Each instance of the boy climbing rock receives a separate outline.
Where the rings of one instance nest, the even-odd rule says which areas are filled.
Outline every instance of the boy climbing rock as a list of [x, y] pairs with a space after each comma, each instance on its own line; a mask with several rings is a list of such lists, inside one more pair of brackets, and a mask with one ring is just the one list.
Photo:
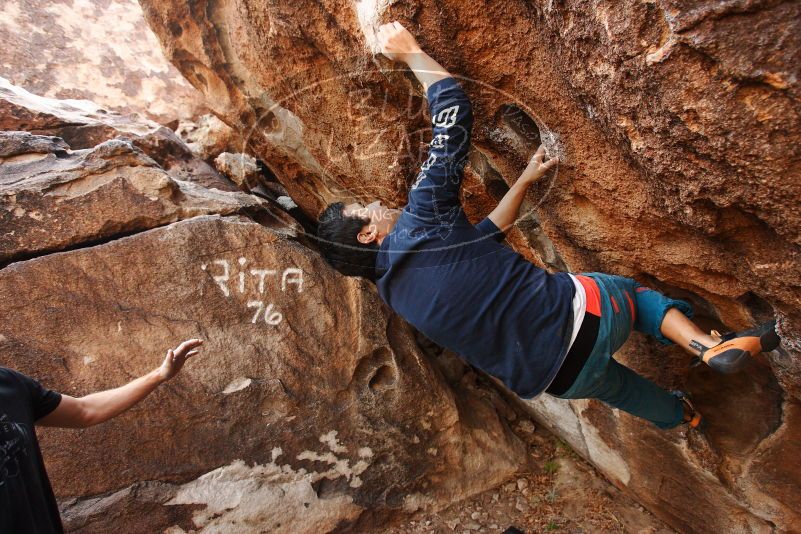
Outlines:
[[688, 303], [669, 298], [628, 278], [598, 273], [547, 273], [499, 242], [516, 220], [527, 189], [558, 163], [557, 157], [546, 160], [545, 147], [540, 147], [524, 171], [490, 215], [475, 226], [469, 223], [458, 200], [473, 122], [471, 103], [457, 81], [438, 63], [422, 51], [413, 36], [398, 21], [380, 26], [377, 37], [384, 56], [406, 64], [421, 82], [428, 100], [433, 128], [428, 157], [411, 185], [407, 205], [401, 210], [388, 209], [376, 201], [368, 205], [333, 203], [320, 216], [318, 233], [325, 256], [332, 265], [345, 274], [373, 279], [383, 300], [401, 316], [435, 342], [460, 354], [466, 361], [492, 375], [524, 399], [547, 393], [565, 399], [594, 398], [667, 429], [685, 423], [696, 428], [702, 420], [684, 393], [666, 391], [612, 358], [634, 329], [649, 334], [664, 344], [676, 343], [718, 371], [728, 373], [741, 369], [752, 355], [775, 349], [780, 341], [771, 322], [751, 330], [723, 335], [705, 334], [690, 319], [693, 313]]

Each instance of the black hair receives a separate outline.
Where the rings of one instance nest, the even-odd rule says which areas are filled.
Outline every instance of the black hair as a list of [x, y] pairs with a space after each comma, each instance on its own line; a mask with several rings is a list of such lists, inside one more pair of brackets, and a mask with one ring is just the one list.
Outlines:
[[363, 244], [358, 241], [357, 236], [364, 226], [370, 224], [370, 219], [356, 216], [346, 216], [343, 211], [345, 206], [342, 202], [335, 202], [327, 206], [318, 219], [318, 228], [317, 232], [320, 246], [324, 257], [331, 266], [341, 273], [347, 276], [360, 276], [374, 281], [376, 277], [375, 265], [379, 247], [375, 243]]

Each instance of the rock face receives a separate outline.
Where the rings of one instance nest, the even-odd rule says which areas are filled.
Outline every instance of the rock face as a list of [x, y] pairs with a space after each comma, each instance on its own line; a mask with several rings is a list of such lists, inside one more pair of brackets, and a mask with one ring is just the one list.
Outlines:
[[[273, 532], [322, 532], [405, 511], [441, 506], [508, 477], [521, 459], [522, 447], [499, 419], [492, 405], [472, 395], [455, 395], [419, 351], [407, 326], [387, 311], [365, 283], [339, 276], [305, 247], [247, 218], [202, 216], [89, 248], [12, 264], [0, 272], [0, 306], [6, 320], [1, 332], [4, 362], [74, 395], [114, 386], [157, 365], [162, 350], [180, 338], [199, 336], [206, 340], [203, 357], [188, 365], [181, 377], [139, 407], [105, 425], [82, 431], [45, 431], [42, 446], [57, 494], [67, 501], [63, 510], [69, 529], [103, 533], [126, 525], [145, 533], [175, 525], [209, 531], [252, 532], [238, 523]], [[154, 516], [141, 522], [142, 511], [155, 509]]]
[[421, 93], [409, 75], [374, 53], [376, 27], [397, 18], [417, 36], [423, 48], [459, 76], [473, 101], [476, 119], [470, 164], [466, 173], [464, 204], [469, 218], [484, 216], [516, 177], [539, 142], [563, 160], [558, 172], [534, 191], [524, 209], [530, 213], [508, 241], [539, 266], [577, 271], [601, 270], [630, 276], [693, 303], [704, 326], [740, 328], [774, 315], [781, 319], [783, 346], [742, 374], [727, 378], [688, 368], [686, 355], [635, 335], [619, 359], [667, 387], [689, 389], [709, 417], [708, 443], [654, 430], [592, 401], [558, 403], [547, 398], [532, 403], [532, 409], [612, 479], [672, 525], [686, 531], [745, 531], [794, 530], [801, 523], [801, 473], [794, 469], [801, 429], [797, 416], [801, 399], [801, 212], [801, 106], [799, 102], [801, 7], [793, 2], [707, 3], [698, 5], [674, 1], [598, 3], [506, 0], [491, 2], [320, 2], [139, 0], [169, 59], [205, 97], [215, 113], [248, 140], [251, 153], [267, 164], [303, 210], [315, 216], [327, 202], [347, 197], [402, 205], [409, 185], [424, 157], [429, 126]]
[[186, 120], [180, 121], [175, 131], [180, 138], [185, 141], [189, 148], [199, 157], [204, 160], [210, 161], [223, 152], [241, 152], [247, 148], [244, 142], [235, 131], [212, 114], [205, 114], [194, 120]]
[[127, 140], [154, 160], [172, 177], [180, 180], [200, 183], [205, 186], [226, 191], [238, 191], [236, 185], [222, 176], [200, 158], [171, 130], [155, 122], [135, 116], [106, 111], [93, 102], [86, 100], [58, 100], [35, 95], [0, 78], [0, 130], [22, 130], [40, 135], [57, 136], [66, 141], [72, 149], [84, 149], [93, 147], [105, 140], [119, 138]]
[[0, 238], [0, 266], [19, 259], [74, 247], [171, 223], [183, 218], [210, 213], [225, 214], [263, 210], [269, 206], [254, 196], [230, 193], [238, 188], [197, 157], [169, 130], [153, 122], [103, 111], [90, 101], [62, 101], [39, 97], [12, 85], [0, 77], [0, 128], [7, 130], [0, 132], [0, 217], [5, 231]]
[[45, 430], [40, 434], [43, 452], [68, 532], [127, 532], [322, 532], [369, 527], [418, 510], [433, 511], [505, 481], [526, 459], [525, 445], [508, 429], [509, 407], [496, 393], [475, 386], [476, 375], [461, 366], [439, 368], [422, 351], [409, 327], [387, 310], [367, 282], [341, 277], [302, 241], [300, 225], [271, 201], [175, 178], [136, 145], [146, 136], [105, 138], [121, 131], [102, 122], [62, 121], [59, 115], [16, 105], [15, 112], [0, 116], [3, 127], [70, 134], [92, 146], [73, 151], [63, 138], [20, 131], [0, 132], [0, 299], [2, 364], [35, 377], [53, 389], [76, 396], [120, 385], [158, 365], [166, 348], [187, 337], [204, 338], [203, 357], [193, 360], [178, 377], [137, 407], [109, 423], [83, 431]]
[[0, 74], [13, 83], [37, 94], [55, 98], [89, 99], [107, 109], [130, 113], [136, 112], [164, 123], [197, 116], [205, 110], [200, 96], [163, 57], [157, 41], [143, 20], [141, 11], [135, 0], [8, 0], [3, 3], [3, 16], [0, 20]]
[[0, 240], [0, 264], [84, 244], [171, 223], [180, 219], [208, 213], [227, 214], [250, 210], [255, 211], [265, 203], [253, 196], [204, 188], [192, 183], [173, 179], [151, 159], [128, 142], [116, 139], [105, 142], [94, 148], [72, 152], [60, 138], [36, 136], [25, 132], [0, 132], [0, 217], [4, 230]]
[[218, 171], [222, 173], [238, 185], [242, 190], [249, 191], [255, 188], [261, 182], [261, 173], [255, 159], [245, 154], [238, 153], [223, 152], [214, 159], [214, 164]]

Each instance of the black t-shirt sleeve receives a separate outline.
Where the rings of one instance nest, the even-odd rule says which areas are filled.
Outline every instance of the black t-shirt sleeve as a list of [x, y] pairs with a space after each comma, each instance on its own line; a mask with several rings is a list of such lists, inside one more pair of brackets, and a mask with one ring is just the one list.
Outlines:
[[13, 371], [14, 376], [23, 384], [25, 390], [28, 394], [28, 399], [30, 403], [34, 421], [38, 420], [47, 415], [57, 408], [63, 396], [59, 393], [44, 387], [40, 382], [28, 376], [18, 372]]

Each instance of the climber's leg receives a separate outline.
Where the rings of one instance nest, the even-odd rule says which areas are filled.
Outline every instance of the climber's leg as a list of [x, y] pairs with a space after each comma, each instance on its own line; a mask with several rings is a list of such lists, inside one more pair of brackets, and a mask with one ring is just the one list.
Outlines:
[[720, 342], [720, 338], [703, 332], [700, 328], [685, 315], [677, 309], [673, 308], [668, 310], [664, 317], [660, 326], [660, 332], [666, 338], [681, 347], [694, 356], [698, 356], [701, 352], [690, 344], [694, 340], [708, 347], [715, 346]]
[[604, 379], [594, 392], [593, 397], [610, 405], [633, 415], [650, 421], [658, 427], [663, 429], [675, 427], [684, 421], [684, 406], [679, 397], [670, 393], [613, 359], [610, 359]]
[[780, 339], [776, 331], [776, 321], [770, 321], [751, 329], [738, 332], [732, 332], [719, 336], [719, 341], [713, 345], [706, 345], [694, 339], [690, 342], [690, 346], [699, 352], [698, 358], [720, 373], [734, 373], [746, 367], [751, 357], [755, 356], [762, 352], [768, 352], [778, 347]]
[[670, 309], [665, 315], [660, 327], [660, 331], [665, 337], [674, 342], [718, 371], [724, 373], [734, 373], [745, 367], [751, 357], [763, 352], [775, 349], [779, 343], [779, 338], [775, 330], [775, 321], [770, 321], [752, 329], [720, 336], [714, 331], [710, 334], [706, 334], [684, 315], [676, 309]]
[[598, 335], [591, 354], [572, 386], [560, 398], [596, 398], [613, 406], [650, 421], [660, 428], [669, 428], [682, 423], [684, 413], [682, 401], [643, 377], [612, 359], [612, 355], [624, 344], [638, 320], [638, 312], [635, 298], [637, 283], [629, 278], [598, 273], [584, 274], [597, 286], [597, 297], [600, 302], [600, 318]]
[[705, 341], [712, 341], [711, 336], [703, 333], [691, 320], [693, 313], [690, 304], [682, 300], [669, 298], [663, 294], [650, 288], [642, 286], [635, 282], [634, 297], [637, 313], [634, 329], [651, 336], [664, 345], [676, 343], [689, 350], [688, 345], [695, 334]]
[[[668, 345], [675, 343], [694, 356], [699, 357], [704, 349], [708, 347], [714, 347], [720, 343], [720, 338], [715, 333], [707, 334], [691, 321], [692, 309], [688, 303], [681, 300], [671, 299], [659, 292], [637, 284], [635, 291], [635, 299], [638, 316], [635, 322], [634, 329], [655, 337], [660, 343]], [[741, 351], [736, 354], [737, 359], [728, 362], [728, 368], [720, 365], [712, 365], [722, 372], [733, 372], [747, 362], [747, 358], [743, 358], [743, 354], [748, 354]], [[718, 364], [724, 360], [718, 360]]]

